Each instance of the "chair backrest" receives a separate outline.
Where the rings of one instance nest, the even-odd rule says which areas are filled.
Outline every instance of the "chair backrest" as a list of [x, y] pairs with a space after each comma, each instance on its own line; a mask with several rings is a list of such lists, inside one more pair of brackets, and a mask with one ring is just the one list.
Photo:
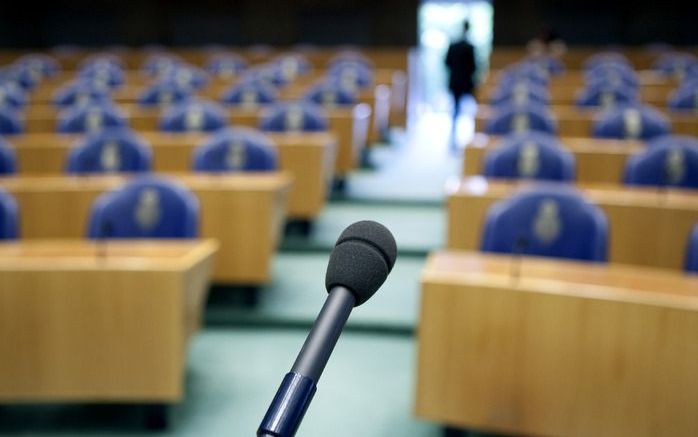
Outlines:
[[110, 88], [97, 86], [87, 81], [81, 80], [70, 83], [56, 90], [52, 100], [53, 104], [60, 107], [69, 107], [75, 105], [109, 103], [110, 99]]
[[606, 65], [610, 64], [617, 65], [621, 65], [627, 68], [632, 68], [631, 64], [626, 56], [617, 52], [601, 52], [593, 55], [586, 59], [583, 64], [583, 68], [585, 71], [589, 71], [602, 65]]
[[58, 133], [79, 133], [96, 132], [110, 128], [121, 128], [126, 126], [127, 122], [125, 116], [117, 108], [106, 102], [94, 102], [86, 104], [70, 107], [60, 112], [58, 117], [57, 126]]
[[216, 134], [195, 149], [193, 160], [193, 167], [194, 171], [211, 172], [254, 171], [272, 171], [278, 167], [276, 148], [269, 138], [259, 131], [251, 128], [228, 128]]
[[647, 148], [652, 148], [657, 146], [668, 145], [686, 145], [692, 147], [698, 147], [698, 137], [686, 135], [673, 135], [665, 135], [653, 138], [647, 141], [646, 144]]
[[698, 86], [684, 86], [686, 87], [681, 87], [676, 90], [669, 96], [668, 107], [675, 110], [691, 110], [693, 111], [698, 110]]
[[272, 60], [273, 64], [277, 67], [282, 75], [289, 81], [291, 81], [300, 76], [307, 74], [312, 68], [311, 64], [305, 56], [295, 53], [289, 53], [287, 54], [283, 54], [277, 57]]
[[289, 104], [278, 104], [265, 113], [261, 120], [259, 125], [261, 130], [273, 132], [301, 132], [324, 131], [328, 129], [328, 123], [326, 115], [322, 109], [316, 105], [305, 103], [291, 103]]
[[601, 138], [634, 139], [640, 139], [647, 140], [652, 138], [670, 133], [671, 128], [669, 120], [652, 107], [645, 105], [630, 105], [624, 106], [618, 105], [604, 111], [599, 118], [594, 121], [593, 130], [593, 136]]
[[313, 86], [305, 93], [303, 100], [314, 104], [326, 106], [351, 105], [358, 103], [354, 90], [348, 88], [343, 86], [340, 83], [324, 82]]
[[1, 188], [0, 189], [0, 240], [12, 240], [18, 238], [18, 229], [19, 225], [18, 210], [16, 202], [12, 196]]
[[633, 88], [637, 88], [639, 84], [639, 80], [637, 74], [631, 67], [624, 64], [610, 63], [603, 63], [586, 71], [584, 75], [585, 83], [589, 85], [596, 84], [601, 84], [614, 87], [621, 86], [625, 86]]
[[3, 140], [0, 137], [0, 175], [5, 175], [14, 174], [16, 171], [16, 158], [14, 150]]
[[213, 76], [223, 79], [230, 79], [237, 76], [247, 68], [248, 64], [241, 56], [229, 53], [224, 53], [222, 54], [217, 54], [210, 57], [206, 64], [205, 69]]
[[18, 109], [7, 107], [0, 107], [0, 134], [18, 134], [24, 132], [24, 127], [22, 119]]
[[489, 134], [503, 134], [527, 132], [528, 131], [538, 131], [553, 134], [557, 131], [557, 124], [553, 117], [547, 109], [541, 105], [529, 102], [528, 104], [520, 105], [513, 105], [495, 108], [494, 112], [488, 121], [485, 127], [485, 132]]
[[622, 85], [618, 86], [603, 85], [599, 86], [587, 86], [581, 90], [576, 99], [576, 105], [580, 107], [599, 107], [609, 108], [615, 105], [621, 105], [636, 104], [638, 101], [638, 94], [636, 89]]
[[77, 174], [119, 172], [146, 172], [151, 170], [151, 148], [147, 143], [128, 130], [108, 130], [85, 137], [69, 151], [66, 168], [66, 172]]
[[689, 239], [687, 244], [685, 260], [685, 269], [687, 272], [698, 273], [698, 222], [693, 228], [689, 236]]
[[511, 105], [525, 105], [531, 103], [543, 105], [548, 105], [550, 101], [550, 94], [547, 88], [533, 82], [520, 81], [522, 82], [512, 82], [507, 86], [499, 86], [490, 100], [490, 104], [497, 107]]
[[176, 55], [165, 53], [154, 53], [147, 58], [143, 63], [141, 67], [141, 71], [150, 76], [160, 76], [170, 71], [183, 63], [183, 61]]
[[355, 49], [343, 49], [328, 60], [327, 67], [329, 69], [339, 64], [351, 63], [356, 64], [362, 64], [363, 67], [370, 70], [374, 69], [374, 64], [369, 58], [359, 51]]
[[698, 145], [679, 142], [672, 143], [666, 142], [651, 147], [629, 158], [625, 168], [624, 183], [631, 185], [672, 186], [686, 188], [698, 188]]
[[102, 63], [100, 62], [87, 65], [78, 72], [78, 77], [96, 84], [113, 88], [123, 85], [125, 81], [125, 74], [120, 66], [110, 63]]
[[192, 97], [193, 91], [189, 86], [179, 84], [173, 81], [166, 81], [159, 81], [145, 89], [138, 98], [139, 105], [144, 106], [160, 106], [180, 103]]
[[607, 220], [601, 209], [590, 203], [572, 187], [568, 186], [551, 184], [530, 187], [523, 189], [508, 199], [498, 202], [490, 208], [486, 217], [482, 239], [481, 250], [489, 252], [513, 253], [594, 261], [605, 261], [607, 257], [607, 243], [608, 229]]
[[373, 84], [373, 70], [369, 68], [362, 62], [346, 61], [333, 63], [327, 72], [327, 76], [328, 80], [338, 82], [345, 87], [354, 90], [367, 88]]
[[276, 102], [278, 94], [275, 88], [260, 81], [245, 81], [231, 87], [221, 96], [221, 103], [228, 105], [233, 105], [254, 106], [262, 104], [268, 104]]
[[46, 55], [31, 54], [22, 57], [13, 62], [7, 69], [10, 78], [20, 86], [25, 89], [29, 89], [34, 87], [43, 80], [48, 77], [55, 75], [60, 69], [58, 63], [52, 58]]
[[536, 133], [513, 134], [500, 142], [495, 149], [486, 154], [484, 165], [484, 176], [493, 178], [553, 180], [558, 181], [572, 181], [575, 176], [575, 163], [573, 155], [562, 147], [556, 138], [546, 134]]
[[690, 53], [670, 52], [662, 55], [656, 60], [652, 67], [654, 70], [666, 75], [675, 76], [679, 78], [683, 78], [689, 69], [698, 62], [698, 58], [694, 55]]
[[547, 70], [537, 65], [523, 62], [509, 66], [501, 71], [498, 83], [502, 85], [514, 82], [526, 81], [544, 87], [548, 87], [550, 75]]
[[525, 63], [533, 65], [546, 71], [550, 75], [558, 75], [563, 73], [565, 69], [564, 62], [563, 64], [562, 60], [555, 56], [545, 55], [531, 55], [524, 60]]
[[93, 204], [89, 220], [88, 237], [93, 238], [194, 238], [198, 236], [199, 216], [198, 199], [188, 189], [173, 181], [152, 176], [139, 176], [112, 192], [101, 194]]
[[11, 109], [22, 109], [26, 103], [26, 97], [23, 89], [12, 82], [7, 82], [5, 83], [0, 83], [0, 107], [7, 107]]
[[227, 119], [225, 111], [219, 106], [213, 102], [194, 100], [188, 100], [167, 109], [160, 121], [160, 130], [171, 132], [212, 132], [227, 126]]
[[199, 89], [208, 83], [209, 79], [208, 74], [203, 70], [194, 66], [186, 64], [176, 64], [171, 68], [164, 71], [157, 75], [160, 81], [174, 83], [182, 87], [187, 87], [195, 89]]

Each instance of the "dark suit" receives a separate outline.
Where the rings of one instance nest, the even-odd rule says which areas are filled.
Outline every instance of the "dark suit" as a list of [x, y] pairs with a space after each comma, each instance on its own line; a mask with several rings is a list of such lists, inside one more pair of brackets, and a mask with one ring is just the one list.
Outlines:
[[475, 87], [474, 75], [476, 70], [475, 51], [473, 46], [467, 40], [461, 40], [450, 45], [446, 56], [445, 63], [450, 71], [449, 90], [453, 94], [455, 107], [454, 116], [457, 115], [459, 108], [459, 102], [462, 97], [467, 94], [474, 95]]

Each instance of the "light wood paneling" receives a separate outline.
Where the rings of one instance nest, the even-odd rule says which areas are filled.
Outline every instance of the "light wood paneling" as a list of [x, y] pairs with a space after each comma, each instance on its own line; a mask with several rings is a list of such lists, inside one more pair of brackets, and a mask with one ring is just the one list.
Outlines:
[[694, 340], [698, 324], [698, 278], [662, 270], [611, 265], [605, 266], [530, 257], [523, 258], [518, 279], [511, 276], [512, 259], [508, 256], [459, 252], [441, 252], [431, 255], [423, 274], [419, 331], [417, 385], [415, 411], [420, 418], [456, 426], [522, 435], [598, 437], [693, 436], [698, 433], [698, 345]]
[[92, 243], [87, 241], [32, 241], [0, 244], [0, 356], [0, 400], [4, 402], [87, 401], [94, 402], [119, 401], [175, 402], [183, 398], [187, 342], [200, 323], [217, 243], [211, 240], [197, 240], [188, 242], [158, 241]]

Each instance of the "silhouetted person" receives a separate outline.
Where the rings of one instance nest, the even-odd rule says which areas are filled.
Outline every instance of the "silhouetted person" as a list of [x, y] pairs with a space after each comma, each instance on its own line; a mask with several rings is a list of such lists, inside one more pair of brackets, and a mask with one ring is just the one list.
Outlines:
[[468, 41], [467, 36], [469, 28], [469, 22], [465, 20], [463, 28], [464, 32], [462, 39], [450, 45], [446, 56], [445, 63], [450, 72], [449, 88], [454, 100], [454, 111], [453, 116], [454, 122], [460, 111], [461, 100], [466, 95], [474, 95], [476, 66], [474, 46]]

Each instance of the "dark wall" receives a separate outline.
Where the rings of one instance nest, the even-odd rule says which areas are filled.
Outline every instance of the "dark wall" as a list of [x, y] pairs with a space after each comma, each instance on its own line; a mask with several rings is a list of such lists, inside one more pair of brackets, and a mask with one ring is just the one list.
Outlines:
[[290, 45], [300, 43], [319, 44], [414, 45], [416, 40], [418, 0], [250, 0], [225, 1], [199, 0], [195, 1], [81, 0], [56, 0], [47, 4], [29, 9], [24, 1], [6, 1], [0, 8], [0, 45], [4, 47], [39, 47], [63, 44], [98, 45], [118, 44], [137, 45], [153, 43], [162, 44], [267, 44]]
[[552, 26], [571, 45], [600, 45], [609, 44], [638, 45], [660, 41], [680, 45], [698, 45], [698, 0], [688, 0], [637, 1], [633, 2], [604, 0], [494, 0], [495, 11], [494, 36], [496, 45], [518, 45], [524, 43], [539, 33], [544, 26]]

